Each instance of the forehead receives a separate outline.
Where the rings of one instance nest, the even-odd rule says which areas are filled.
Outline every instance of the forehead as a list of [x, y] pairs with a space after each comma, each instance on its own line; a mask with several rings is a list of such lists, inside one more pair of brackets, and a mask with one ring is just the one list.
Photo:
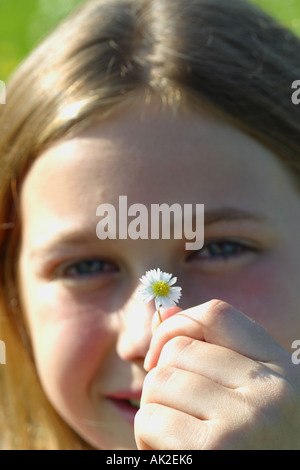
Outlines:
[[274, 206], [278, 210], [283, 198], [286, 199], [288, 191], [294, 192], [290, 176], [281, 162], [270, 152], [249, 136], [219, 120], [191, 112], [179, 112], [175, 114], [168, 109], [164, 110], [149, 106], [137, 106], [127, 112], [122, 113], [103, 122], [96, 123], [76, 136], [57, 143], [39, 157], [28, 174], [24, 184], [23, 195], [31, 205], [43, 204], [66, 217], [72, 206], [76, 205], [77, 212], [85, 210], [88, 204], [94, 210], [100, 202], [116, 203], [119, 195], [127, 195], [130, 203], [138, 202], [146, 204], [161, 202], [196, 202], [212, 206], [220, 204], [225, 198], [228, 205], [234, 204], [243, 209], [249, 206], [267, 207]]

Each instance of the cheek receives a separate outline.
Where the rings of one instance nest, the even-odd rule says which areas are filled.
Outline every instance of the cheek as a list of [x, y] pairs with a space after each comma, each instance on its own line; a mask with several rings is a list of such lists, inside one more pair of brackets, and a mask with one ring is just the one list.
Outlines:
[[89, 399], [89, 388], [93, 379], [103, 365], [113, 346], [114, 337], [108, 316], [92, 303], [83, 302], [69, 295], [52, 291], [36, 297], [29, 313], [35, 357], [38, 373], [44, 389], [50, 400], [60, 411], [84, 405], [84, 400]]
[[211, 276], [201, 274], [195, 278], [192, 287], [184, 286], [185, 299], [179, 304], [184, 309], [210, 300], [214, 298], [218, 298], [229, 303], [246, 315], [256, 321], [262, 326], [285, 348], [290, 348], [291, 342], [295, 335], [295, 327], [300, 329], [300, 302], [298, 294], [300, 290], [300, 280], [297, 274], [298, 267], [282, 256], [273, 259], [265, 258], [246, 268]]
[[286, 270], [272, 263], [262, 266], [258, 269], [249, 270], [245, 276], [242, 276], [223, 286], [222, 290], [227, 301], [257, 322], [269, 332], [272, 337], [284, 347], [289, 349], [291, 338], [293, 338], [295, 327], [300, 327], [299, 314], [300, 303], [298, 297], [294, 294], [300, 290], [300, 283]]

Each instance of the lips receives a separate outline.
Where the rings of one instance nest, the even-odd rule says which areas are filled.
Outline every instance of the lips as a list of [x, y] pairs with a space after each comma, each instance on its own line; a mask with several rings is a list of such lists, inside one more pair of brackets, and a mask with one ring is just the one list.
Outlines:
[[128, 392], [128, 393], [124, 392], [116, 394], [110, 395], [108, 398], [111, 403], [119, 414], [133, 427], [134, 423], [134, 419], [137, 412], [140, 406], [140, 402], [141, 392], [137, 393]]

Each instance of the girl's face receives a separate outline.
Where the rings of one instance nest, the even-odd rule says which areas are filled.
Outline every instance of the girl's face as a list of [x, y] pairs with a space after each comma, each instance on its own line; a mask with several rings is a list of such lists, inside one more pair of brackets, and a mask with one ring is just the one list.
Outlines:
[[[26, 177], [21, 192], [21, 209], [23, 228], [20, 258], [20, 279], [22, 302], [31, 334], [38, 372], [45, 391], [59, 414], [84, 438], [99, 449], [135, 449], [133, 422], [136, 409], [133, 402], [140, 397], [145, 375], [143, 362], [151, 337], [151, 320], [155, 310], [153, 302], [145, 306], [138, 295], [139, 279], [147, 270], [158, 267], [177, 276], [183, 294], [179, 306], [185, 309], [215, 298], [224, 300], [259, 322], [288, 350], [300, 329], [300, 252], [298, 248], [300, 228], [300, 197], [289, 174], [276, 157], [251, 138], [221, 122], [190, 113], [178, 113], [175, 118], [171, 113], [149, 105], [132, 110], [94, 126], [74, 137], [53, 145], [36, 160]], [[113, 204], [118, 217], [119, 196], [127, 196], [128, 207], [136, 202], [145, 205], [151, 214], [151, 204], [205, 204], [205, 241], [203, 249], [195, 252], [186, 251], [186, 239], [98, 239], [96, 229], [99, 219], [95, 211], [100, 204]]]

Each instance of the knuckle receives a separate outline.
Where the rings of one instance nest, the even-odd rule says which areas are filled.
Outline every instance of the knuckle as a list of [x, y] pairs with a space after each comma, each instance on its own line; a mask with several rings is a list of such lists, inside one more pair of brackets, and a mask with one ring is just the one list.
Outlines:
[[170, 365], [168, 366], [176, 365], [177, 358], [182, 354], [193, 344], [194, 344], [195, 340], [191, 338], [183, 336], [176, 336], [168, 341], [163, 347], [159, 358], [158, 365]]
[[175, 372], [175, 368], [169, 367], [161, 367], [157, 366], [150, 371], [145, 378], [143, 387], [142, 402], [144, 404], [148, 402], [154, 402], [158, 399], [160, 392], [170, 379]]
[[158, 366], [151, 370], [148, 374], [146, 378], [147, 383], [148, 387], [153, 389], [156, 390], [164, 386], [164, 384], [168, 382], [175, 371], [175, 368], [171, 367], [160, 367]]
[[225, 301], [218, 299], [213, 299], [203, 304], [199, 312], [199, 315], [197, 319], [200, 323], [203, 331], [204, 337], [208, 333], [220, 328], [228, 323], [235, 321], [236, 313], [236, 309], [230, 304]]
[[223, 319], [225, 315], [231, 314], [234, 309], [233, 309], [232, 305], [231, 305], [225, 301], [217, 299], [212, 299], [212, 300], [208, 302], [208, 306], [207, 313], [209, 316], [211, 324], [212, 323], [216, 322], [214, 321], [219, 321], [220, 317], [220, 313], [221, 314]]

